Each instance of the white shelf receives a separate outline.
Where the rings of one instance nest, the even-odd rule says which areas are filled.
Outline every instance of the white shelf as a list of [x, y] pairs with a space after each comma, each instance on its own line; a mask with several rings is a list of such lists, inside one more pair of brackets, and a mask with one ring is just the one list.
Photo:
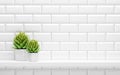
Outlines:
[[65, 69], [70, 68], [68, 69], [72, 68], [70, 69], [74, 68], [78, 69], [76, 68], [83, 69], [111, 69], [115, 68], [119, 69], [120, 67], [120, 61], [78, 61], [72, 60], [74, 61], [70, 60], [72, 61], [68, 60], [69, 61], [65, 60], [61, 60], [59, 61], [43, 61], [35, 62], [21, 61], [0, 61], [0, 68], [3, 69], [3, 68], [10, 69], [24, 69], [22, 68], [27, 69], [32, 69], [30, 68], [35, 69], [39, 69], [43, 68], [52, 69], [50, 68], [54, 69], [59, 68]]

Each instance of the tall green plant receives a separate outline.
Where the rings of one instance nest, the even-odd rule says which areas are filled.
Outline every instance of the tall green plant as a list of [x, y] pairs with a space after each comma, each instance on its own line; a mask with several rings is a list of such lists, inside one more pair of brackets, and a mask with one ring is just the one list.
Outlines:
[[13, 43], [15, 49], [26, 49], [29, 39], [27, 35], [23, 32], [19, 32], [15, 37]]
[[39, 51], [39, 46], [38, 41], [34, 40], [30, 40], [27, 46], [27, 51], [30, 53], [38, 53]]

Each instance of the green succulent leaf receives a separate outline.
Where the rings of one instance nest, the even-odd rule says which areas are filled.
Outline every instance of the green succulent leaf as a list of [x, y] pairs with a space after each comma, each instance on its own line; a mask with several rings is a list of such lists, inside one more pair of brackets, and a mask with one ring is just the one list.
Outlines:
[[38, 53], [39, 51], [39, 46], [38, 41], [34, 40], [30, 40], [28, 43], [27, 47], [27, 51], [30, 53]]
[[14, 48], [17, 49], [26, 49], [29, 39], [27, 35], [23, 32], [19, 32], [15, 37], [13, 41]]

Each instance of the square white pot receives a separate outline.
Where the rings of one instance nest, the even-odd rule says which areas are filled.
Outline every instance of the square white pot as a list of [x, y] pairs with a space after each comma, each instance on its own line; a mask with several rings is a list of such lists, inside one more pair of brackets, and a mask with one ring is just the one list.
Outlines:
[[16, 49], [15, 52], [15, 60], [20, 61], [26, 61], [28, 57], [28, 54], [25, 49]]
[[32, 62], [37, 62], [39, 57], [39, 53], [29, 53], [29, 61]]

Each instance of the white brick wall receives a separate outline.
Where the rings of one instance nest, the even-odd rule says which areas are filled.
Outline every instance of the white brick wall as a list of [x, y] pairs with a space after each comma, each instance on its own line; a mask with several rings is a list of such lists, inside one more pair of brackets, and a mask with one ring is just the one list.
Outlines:
[[[13, 48], [12, 43], [14, 35], [20, 31], [25, 31], [30, 37], [31, 38], [37, 39], [40, 43], [41, 50], [40, 55], [40, 60], [116, 60], [120, 59], [120, 28], [120, 0], [0, 0], [0, 56], [1, 54], [0, 60], [10, 60], [14, 58], [13, 55]], [[54, 74], [59, 73], [58, 71], [55, 71]], [[87, 73], [79, 72], [84, 75]], [[64, 71], [63, 75], [67, 73], [65, 72]], [[94, 73], [93, 71], [90, 75]], [[74, 75], [74, 73], [70, 74]], [[40, 72], [44, 73], [43, 71]], [[10, 54], [9, 56], [7, 55]]]

